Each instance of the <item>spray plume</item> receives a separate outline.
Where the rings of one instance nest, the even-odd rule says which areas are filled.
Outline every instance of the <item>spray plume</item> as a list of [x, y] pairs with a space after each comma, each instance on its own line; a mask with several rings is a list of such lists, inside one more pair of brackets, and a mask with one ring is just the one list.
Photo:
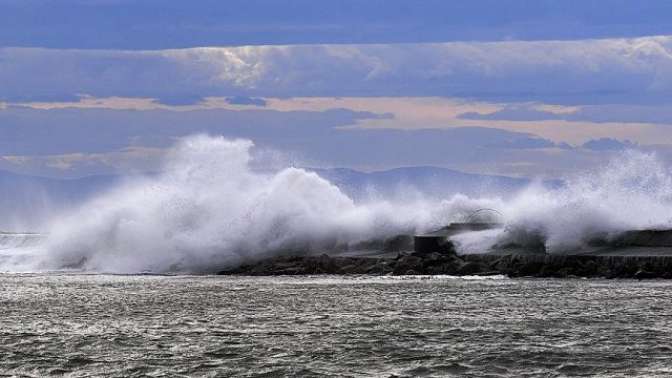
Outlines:
[[504, 228], [461, 235], [457, 239], [459, 253], [483, 253], [495, 246], [510, 243], [522, 245], [541, 244], [548, 253], [560, 253], [582, 247], [594, 237], [606, 237], [628, 229], [672, 227], [672, 174], [652, 155], [629, 151], [600, 171], [577, 176], [554, 190], [535, 183], [507, 201], [497, 197], [475, 199], [459, 194], [439, 202], [415, 197], [408, 202], [380, 199], [355, 202], [334, 185], [312, 172], [290, 167], [266, 174], [250, 168], [253, 158], [253, 142], [200, 135], [182, 139], [171, 151], [160, 174], [140, 178], [124, 183], [60, 217], [51, 225], [48, 237], [41, 244], [30, 243], [28, 248], [0, 248], [0, 271], [38, 271], [74, 268], [87, 271], [133, 273], [144, 272], [208, 272], [252, 258], [264, 257], [285, 251], [295, 251], [320, 253], [345, 249], [360, 242], [433, 229], [464, 218], [478, 208], [494, 208], [503, 213]]

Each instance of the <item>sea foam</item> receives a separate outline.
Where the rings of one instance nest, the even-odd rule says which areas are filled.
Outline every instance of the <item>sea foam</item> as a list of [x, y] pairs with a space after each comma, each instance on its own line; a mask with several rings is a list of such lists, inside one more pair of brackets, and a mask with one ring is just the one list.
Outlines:
[[160, 173], [131, 180], [56, 218], [48, 228], [48, 235], [37, 248], [31, 246], [30, 253], [17, 249], [16, 258], [6, 252], [0, 260], [0, 270], [9, 271], [77, 269], [88, 271], [129, 273], [148, 272], [208, 272], [252, 258], [263, 257], [283, 252], [319, 253], [342, 250], [363, 241], [382, 239], [402, 233], [425, 232], [465, 218], [478, 209], [495, 208], [501, 213], [502, 229], [456, 236], [458, 253], [483, 253], [500, 244], [542, 245], [547, 253], [561, 253], [582, 247], [595, 237], [608, 237], [624, 230], [646, 228], [669, 228], [672, 224], [672, 174], [654, 155], [628, 151], [602, 169], [577, 175], [556, 189], [535, 183], [505, 201], [501, 197], [473, 198], [458, 194], [439, 201], [412, 196], [412, 200], [381, 198], [357, 201], [350, 198], [336, 186], [312, 172], [292, 167], [266, 172], [251, 168], [255, 159], [253, 142], [246, 140], [230, 140], [220, 137], [197, 135], [180, 140], [170, 152]]
[[490, 202], [479, 203], [462, 196], [438, 203], [429, 203], [415, 200], [411, 203], [395, 203], [379, 200], [356, 203], [335, 186], [312, 172], [290, 167], [271, 173], [264, 173], [251, 169], [253, 142], [200, 135], [183, 139], [171, 151], [160, 174], [136, 179], [98, 197], [78, 209], [61, 216], [51, 226], [42, 252], [34, 256], [34, 269], [59, 269], [74, 267], [90, 271], [125, 272], [207, 271], [238, 263], [246, 259], [286, 251], [317, 252], [346, 249], [354, 243], [438, 227]]

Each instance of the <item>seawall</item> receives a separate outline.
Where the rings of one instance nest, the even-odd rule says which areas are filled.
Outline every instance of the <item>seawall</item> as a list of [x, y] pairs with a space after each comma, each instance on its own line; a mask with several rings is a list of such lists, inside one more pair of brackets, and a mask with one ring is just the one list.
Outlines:
[[450, 253], [432, 253], [427, 255], [407, 254], [400, 254], [395, 257], [350, 257], [322, 255], [316, 256], [286, 256], [270, 258], [252, 262], [219, 273], [229, 275], [279, 275], [318, 274], [361, 274], [384, 275], [491, 275], [500, 274], [512, 277], [573, 277], [635, 278], [639, 279], [654, 278], [672, 278], [672, 255], [659, 256], [613, 255], [608, 256], [586, 255], [514, 254], [505, 255], [497, 254], [485, 254], [460, 256]]

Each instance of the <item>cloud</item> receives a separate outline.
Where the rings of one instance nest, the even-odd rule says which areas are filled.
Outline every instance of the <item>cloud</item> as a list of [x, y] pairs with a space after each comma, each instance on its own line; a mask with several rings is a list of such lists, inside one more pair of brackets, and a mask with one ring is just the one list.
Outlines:
[[581, 146], [585, 149], [596, 151], [614, 151], [628, 149], [637, 147], [637, 145], [628, 140], [622, 141], [610, 138], [601, 138], [587, 141]]
[[530, 149], [553, 148], [569, 148], [568, 144], [557, 144], [550, 140], [542, 138], [535, 137], [523, 136], [497, 143], [498, 144], [492, 144], [489, 146], [493, 148], [514, 149]]
[[468, 2], [425, 0], [421, 3], [405, 0], [326, 0], [317, 2], [313, 0], [295, 0], [279, 2], [260, 0], [202, 0], [198, 2], [167, 2], [159, 0], [132, 1], [126, 0], [69, 0], [51, 1], [29, 0], [4, 0], [0, 5], [0, 46], [20, 46], [58, 48], [141, 49], [158, 49], [208, 46], [349, 43], [401, 43], [456, 41], [553, 40], [643, 36], [659, 34], [672, 34], [672, 27], [669, 22], [672, 6], [667, 0], [652, 0], [636, 3], [625, 0], [575, 1], [569, 6], [563, 1], [472, 0]]
[[160, 164], [165, 155], [165, 150], [159, 148], [131, 147], [112, 152], [90, 153], [78, 153], [35, 155], [10, 155], [0, 156], [0, 170], [10, 170], [16, 172], [45, 176], [68, 177], [77, 177], [106, 174], [126, 174], [152, 172], [160, 168]]
[[143, 51], [56, 50], [13, 48], [0, 49], [0, 80], [3, 84], [2, 100], [10, 102], [26, 101], [26, 93], [37, 99], [47, 97], [57, 98], [83, 94], [99, 97], [113, 96], [194, 99], [211, 96], [234, 97], [357, 96], [427, 96], [458, 97], [491, 101], [539, 101], [549, 103], [588, 104], [598, 101], [602, 103], [667, 103], [672, 93], [672, 37], [649, 37], [645, 38], [578, 41], [414, 44], [402, 45], [343, 45], [255, 46], [224, 48], [198, 48], [178, 50]]
[[331, 109], [320, 112], [300, 111], [282, 112], [271, 110], [247, 110], [207, 109], [188, 111], [154, 110], [119, 110], [94, 108], [90, 109], [64, 108], [48, 110], [33, 109], [26, 107], [10, 107], [0, 112], [0, 155], [36, 155], [110, 152], [131, 146], [161, 147], [171, 145], [176, 138], [195, 133], [221, 134], [232, 137], [252, 138], [263, 144], [290, 144], [298, 146], [313, 139], [321, 137], [337, 127], [353, 125], [362, 120], [384, 118], [389, 116], [368, 112], [343, 109]]
[[512, 106], [507, 106], [502, 109], [489, 113], [468, 112], [460, 114], [457, 118], [468, 120], [499, 120], [522, 121], [535, 121], [552, 120], [573, 118], [574, 113], [568, 116], [564, 114], [560, 114], [548, 111], [540, 110], [533, 106], [525, 105], [514, 105]]
[[225, 99], [226, 102], [231, 105], [246, 105], [264, 107], [267, 105], [267, 101], [262, 98], [257, 98], [241, 96], [237, 96], [231, 97]]
[[561, 120], [575, 122], [610, 123], [637, 123], [660, 124], [672, 124], [672, 109], [666, 104], [653, 104], [647, 105], [617, 104], [609, 104], [577, 106], [560, 111], [546, 111], [545, 106], [537, 104], [521, 104], [507, 105], [498, 110], [490, 112], [465, 112], [457, 116], [458, 119], [467, 120], [490, 121], [520, 121], [525, 122], [555, 120]]
[[177, 106], [194, 105], [198, 104], [204, 100], [203, 96], [198, 95], [188, 94], [178, 94], [176, 95], [164, 94], [157, 98], [157, 101], [161, 104], [172, 106]]
[[[543, 151], [549, 149], [560, 150], [554, 143], [530, 134], [480, 127], [404, 130], [385, 128], [347, 127], [369, 120], [389, 117], [389, 115], [343, 109], [333, 109], [321, 111], [281, 111], [255, 108], [244, 110], [210, 109], [179, 111], [161, 109], [147, 110], [117, 110], [94, 108], [65, 108], [45, 110], [22, 107], [10, 107], [0, 112], [0, 155], [5, 157], [1, 168], [33, 173], [76, 176], [80, 174], [106, 173], [133, 167], [132, 161], [137, 160], [137, 167], [146, 167], [158, 151], [173, 144], [176, 138], [195, 133], [207, 133], [229, 137], [253, 139], [260, 148], [283, 152], [287, 161], [300, 166], [331, 166], [372, 169], [414, 165], [431, 165], [455, 168], [480, 166], [509, 161], [520, 163], [523, 159], [554, 152]], [[533, 172], [533, 168], [526, 168], [526, 173]], [[537, 166], [537, 172], [544, 171]]]

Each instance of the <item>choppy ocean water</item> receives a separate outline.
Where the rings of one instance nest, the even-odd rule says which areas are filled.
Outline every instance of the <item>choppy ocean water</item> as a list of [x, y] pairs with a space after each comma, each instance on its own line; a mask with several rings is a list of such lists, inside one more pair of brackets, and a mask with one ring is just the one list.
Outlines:
[[375, 377], [404, 376], [516, 377], [527, 376], [672, 376], [672, 283], [664, 281], [482, 279], [363, 277], [284, 277], [132, 276], [49, 274], [0, 274], [0, 376], [32, 376], [59, 375], [76, 377], [105, 376], [240, 376], [244, 377], [311, 376]]

